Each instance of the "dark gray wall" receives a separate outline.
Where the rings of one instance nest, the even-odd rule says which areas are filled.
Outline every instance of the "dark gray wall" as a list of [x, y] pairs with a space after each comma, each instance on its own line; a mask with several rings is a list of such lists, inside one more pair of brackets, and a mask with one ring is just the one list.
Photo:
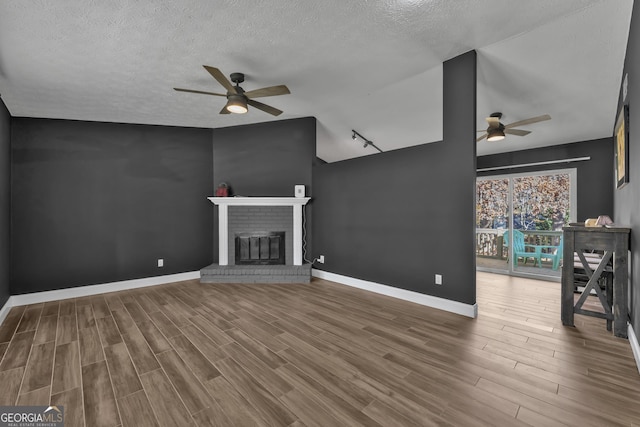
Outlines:
[[[12, 123], [12, 269], [11, 294], [18, 294], [140, 278], [198, 270], [208, 264], [211, 257], [211, 239], [212, 231], [211, 206], [206, 197], [212, 194], [211, 130], [154, 126], [22, 118], [13, 118]], [[157, 268], [157, 258], [164, 258], [165, 268]]]
[[[628, 75], [628, 95], [624, 103], [629, 106], [629, 163], [630, 167], [629, 182], [626, 186], [620, 189], [614, 190], [614, 221], [622, 225], [627, 225], [632, 228], [631, 237], [631, 298], [630, 302], [631, 316], [631, 322], [638, 339], [640, 338], [640, 191], [640, 138], [640, 78], [640, 3], [634, 2], [625, 63], [625, 71]], [[618, 112], [623, 104], [621, 93]], [[633, 105], [634, 101], [638, 101], [638, 105]], [[610, 180], [614, 180], [612, 172]]]
[[[475, 195], [476, 160], [475, 143], [476, 67], [476, 52], [470, 52], [444, 63], [444, 106], [443, 141], [329, 164], [315, 166], [313, 176], [314, 202], [314, 256], [324, 255], [326, 262], [314, 266], [326, 271], [471, 304], [475, 304]], [[443, 274], [444, 286], [434, 285], [435, 273]]]
[[549, 170], [571, 168], [577, 168], [577, 210], [576, 217], [578, 221], [583, 221], [588, 218], [594, 218], [604, 214], [613, 216], [613, 191], [611, 175], [613, 171], [613, 138], [606, 138], [596, 140], [519, 151], [478, 157], [477, 164], [479, 169], [502, 166], [523, 164], [583, 157], [591, 157], [591, 160], [571, 163], [562, 163], [543, 166], [509, 169], [485, 172], [479, 172], [477, 176], [497, 175], [515, 173], [522, 173]]
[[[217, 187], [222, 182], [229, 184], [233, 194], [244, 196], [294, 197], [294, 185], [305, 185], [306, 195], [312, 197], [312, 166], [316, 160], [316, 119], [312, 117], [213, 129], [213, 188]], [[305, 210], [306, 214], [306, 228], [307, 254], [311, 253], [312, 205], [308, 205]], [[217, 262], [218, 253], [217, 224], [217, 207], [216, 210], [215, 232], [213, 261]]]
[[11, 167], [11, 117], [1, 98], [0, 101], [0, 310], [8, 299], [10, 295], [10, 234], [11, 226], [10, 203]]

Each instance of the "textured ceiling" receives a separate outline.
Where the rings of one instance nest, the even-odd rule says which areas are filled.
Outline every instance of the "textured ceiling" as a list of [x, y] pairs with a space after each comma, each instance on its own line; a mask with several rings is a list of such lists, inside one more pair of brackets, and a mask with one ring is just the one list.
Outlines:
[[[610, 136], [612, 132], [633, 0], [540, 0], [534, 1], [492, 0], [319, 0], [315, 1], [107, 0], [1, 0], [0, 5], [0, 93], [12, 116], [40, 117], [213, 128], [314, 115], [318, 121], [318, 156], [330, 162], [377, 152], [351, 141], [351, 128], [358, 131], [385, 151], [442, 139], [442, 62], [474, 48], [478, 51], [478, 129], [486, 127], [484, 117], [495, 111], [502, 111], [504, 124], [548, 112], [554, 119], [529, 126], [533, 133], [525, 137], [511, 136], [499, 143], [478, 143], [479, 155]], [[245, 72], [245, 91], [285, 83], [292, 94], [259, 100], [285, 111], [277, 119], [253, 108], [246, 115], [218, 115], [225, 98], [174, 92], [173, 87], [219, 92], [224, 90], [203, 68], [204, 64], [220, 68], [224, 73]]]

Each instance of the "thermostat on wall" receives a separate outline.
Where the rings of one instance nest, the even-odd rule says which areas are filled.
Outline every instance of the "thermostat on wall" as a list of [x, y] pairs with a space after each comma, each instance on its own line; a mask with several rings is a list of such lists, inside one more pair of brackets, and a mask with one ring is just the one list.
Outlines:
[[305, 186], [303, 185], [295, 185], [294, 190], [295, 197], [296, 197], [300, 198], [305, 197]]

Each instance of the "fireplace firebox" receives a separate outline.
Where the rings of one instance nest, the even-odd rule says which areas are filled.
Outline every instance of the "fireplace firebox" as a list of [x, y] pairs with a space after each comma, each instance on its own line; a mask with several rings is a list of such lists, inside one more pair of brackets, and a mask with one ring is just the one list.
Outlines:
[[240, 233], [235, 233], [235, 265], [285, 265], [285, 232], [280, 231], [278, 232], [262, 232]]

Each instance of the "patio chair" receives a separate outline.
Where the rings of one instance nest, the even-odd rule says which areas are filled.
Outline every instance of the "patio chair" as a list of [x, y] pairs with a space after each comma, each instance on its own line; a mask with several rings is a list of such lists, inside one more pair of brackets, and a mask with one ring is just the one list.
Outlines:
[[517, 230], [513, 230], [513, 257], [514, 267], [518, 267], [518, 258], [523, 258], [525, 266], [528, 259], [533, 258], [535, 266], [536, 261], [538, 262], [538, 266], [541, 267], [541, 254], [538, 248], [534, 248], [535, 252], [527, 252], [525, 243], [524, 239], [524, 235], [521, 231]]
[[552, 261], [552, 269], [556, 271], [559, 267], [561, 259], [562, 261], [563, 249], [563, 236], [560, 236], [559, 245], [556, 247], [549, 247], [553, 248], [554, 252], [550, 253], [541, 253], [540, 257], [543, 258], [548, 259]]

